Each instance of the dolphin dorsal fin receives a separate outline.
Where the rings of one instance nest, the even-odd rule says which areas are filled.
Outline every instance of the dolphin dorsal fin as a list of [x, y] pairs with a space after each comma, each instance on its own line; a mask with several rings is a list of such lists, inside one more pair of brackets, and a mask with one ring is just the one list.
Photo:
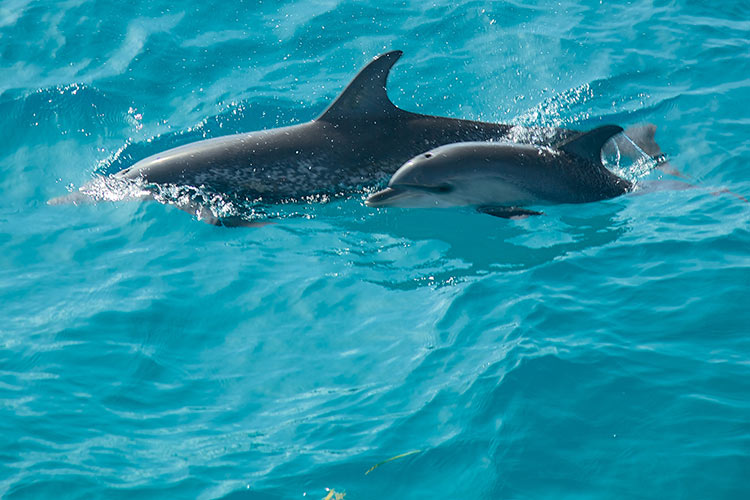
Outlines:
[[623, 131], [621, 127], [613, 125], [606, 125], [594, 129], [588, 132], [583, 133], [559, 147], [563, 151], [588, 160], [597, 165], [601, 164], [601, 151], [604, 144], [613, 136]]
[[316, 120], [337, 124], [354, 119], [376, 119], [391, 116], [401, 111], [389, 99], [386, 92], [386, 82], [390, 69], [402, 55], [403, 51], [397, 50], [382, 54], [374, 58], [368, 65], [364, 67], [336, 99]]

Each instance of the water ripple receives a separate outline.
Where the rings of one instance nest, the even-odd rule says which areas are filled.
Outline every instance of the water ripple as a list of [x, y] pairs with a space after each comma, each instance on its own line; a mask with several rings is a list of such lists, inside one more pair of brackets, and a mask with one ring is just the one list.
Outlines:
[[[173, 5], [137, 2], [128, 11], [98, 2], [75, 0], [54, 4], [7, 0], [0, 7], [0, 193], [0, 496], [7, 498], [71, 497], [144, 498], [325, 498], [333, 490], [352, 498], [644, 497], [747, 498], [749, 362], [747, 337], [750, 229], [748, 161], [748, 24], [743, 3], [656, 2], [484, 2], [407, 4], [265, 2]], [[476, 119], [587, 129], [603, 123], [656, 123], [659, 143], [692, 187], [676, 190], [668, 173], [653, 173], [657, 187], [601, 203], [545, 208], [545, 216], [509, 222], [465, 210], [372, 210], [362, 205], [363, 194], [270, 207], [276, 223], [250, 231], [210, 227], [169, 207], [140, 201], [50, 207], [45, 200], [162, 150], [202, 138], [305, 121], [323, 109], [367, 59], [390, 48], [406, 51], [389, 80], [389, 94], [406, 110]]]

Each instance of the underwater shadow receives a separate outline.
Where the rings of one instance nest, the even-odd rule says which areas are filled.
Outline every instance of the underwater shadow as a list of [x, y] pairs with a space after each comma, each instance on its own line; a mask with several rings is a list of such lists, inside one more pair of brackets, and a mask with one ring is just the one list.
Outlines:
[[620, 214], [624, 207], [622, 199], [616, 201], [564, 206], [544, 207], [545, 215], [518, 220], [507, 220], [477, 213], [470, 209], [381, 209], [376, 212], [364, 207], [341, 211], [328, 220], [326, 212], [336, 210], [335, 203], [318, 207], [314, 216], [320, 221], [326, 219], [354, 250], [349, 252], [352, 265], [376, 275], [365, 279], [389, 289], [409, 290], [425, 286], [449, 286], [495, 272], [515, 272], [543, 265], [571, 254], [608, 245], [628, 231], [629, 223]]

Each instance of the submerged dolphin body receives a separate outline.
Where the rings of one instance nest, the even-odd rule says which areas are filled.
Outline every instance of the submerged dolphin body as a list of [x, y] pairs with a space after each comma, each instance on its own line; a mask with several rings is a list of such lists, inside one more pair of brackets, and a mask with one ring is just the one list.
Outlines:
[[[165, 187], [198, 188], [204, 193], [226, 195], [248, 201], [271, 203], [314, 195], [347, 192], [387, 179], [401, 164], [419, 153], [445, 144], [467, 141], [503, 140], [513, 135], [513, 140], [524, 142], [540, 141], [553, 146], [579, 135], [576, 131], [558, 128], [530, 128], [418, 114], [397, 108], [386, 95], [386, 82], [390, 69], [402, 55], [402, 51], [391, 51], [373, 59], [318, 118], [306, 123], [280, 128], [226, 136], [200, 141], [171, 149], [146, 158], [108, 177], [117, 185], [132, 183], [142, 187], [143, 196], [160, 199]], [[181, 194], [166, 200], [210, 223], [221, 225], [234, 225], [238, 219], [217, 217], [204, 203]], [[49, 201], [56, 204], [80, 198], [81, 192]], [[658, 147], [651, 139], [644, 147], [648, 154], [659, 154]]]
[[566, 203], [583, 203], [612, 198], [632, 190], [632, 183], [613, 174], [601, 162], [602, 147], [613, 136], [623, 131], [621, 127], [609, 125], [600, 127], [572, 139], [554, 148], [510, 143], [466, 142], [442, 146], [414, 158], [402, 166], [392, 177], [387, 188], [370, 196], [365, 203], [372, 207], [424, 207], [477, 206], [481, 212], [507, 218], [518, 216], [540, 214], [520, 207], [531, 205]]

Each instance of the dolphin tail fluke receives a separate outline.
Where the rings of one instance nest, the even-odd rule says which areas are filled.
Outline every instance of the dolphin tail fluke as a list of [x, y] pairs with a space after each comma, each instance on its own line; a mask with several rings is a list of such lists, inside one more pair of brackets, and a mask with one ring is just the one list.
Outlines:
[[641, 157], [644, 153], [657, 162], [658, 168], [670, 173], [673, 171], [679, 173], [668, 163], [667, 156], [661, 149], [655, 139], [656, 125], [649, 123], [628, 127], [624, 132], [625, 137], [619, 137], [615, 138], [615, 142], [621, 154], [634, 159]]
[[80, 191], [76, 191], [65, 195], [49, 199], [47, 202], [48, 205], [65, 205], [74, 204], [72, 205], [91, 204], [96, 202], [92, 197], [85, 193]]
[[656, 125], [649, 123], [645, 123], [628, 127], [624, 132], [641, 150], [650, 156], [654, 157], [664, 155], [659, 146], [655, 141]]

